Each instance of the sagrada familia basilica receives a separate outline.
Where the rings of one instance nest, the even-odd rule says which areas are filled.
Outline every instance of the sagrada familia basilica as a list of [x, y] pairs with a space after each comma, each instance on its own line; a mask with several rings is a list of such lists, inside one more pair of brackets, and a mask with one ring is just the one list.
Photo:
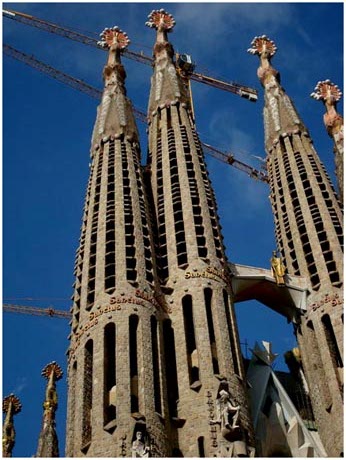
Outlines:
[[[71, 333], [68, 354], [68, 402], [65, 457], [337, 457], [343, 455], [343, 227], [342, 204], [343, 176], [343, 120], [335, 109], [342, 92], [329, 79], [318, 83], [312, 96], [326, 105], [325, 125], [333, 141], [339, 190], [337, 194], [313, 145], [309, 132], [280, 83], [280, 75], [271, 62], [277, 50], [274, 42], [266, 36], [255, 37], [248, 51], [259, 59], [258, 76], [264, 91], [264, 123], [268, 173], [277, 244], [272, 259], [272, 270], [239, 265], [227, 260], [215, 201], [193, 115], [186, 80], [176, 68], [173, 47], [167, 37], [176, 23], [171, 15], [162, 9], [151, 12], [147, 25], [155, 30], [154, 65], [148, 107], [148, 163], [142, 167], [139, 140], [133, 109], [125, 88], [126, 73], [120, 57], [130, 40], [118, 27], [103, 30], [101, 45], [108, 50], [108, 60], [103, 70], [104, 88], [92, 136], [90, 177], [87, 189], [79, 248], [76, 259]], [[269, 343], [256, 344], [251, 361], [241, 355], [234, 303], [254, 298], [292, 320], [298, 344], [286, 357], [291, 373], [274, 372], [271, 366], [275, 356]], [[54, 361], [43, 370], [47, 385], [42, 427], [36, 457], [55, 457], [59, 455], [55, 423], [57, 403], [56, 382], [63, 376], [60, 367]], [[20, 410], [20, 402], [14, 394], [4, 399], [3, 456], [11, 456], [14, 443], [13, 418]]]

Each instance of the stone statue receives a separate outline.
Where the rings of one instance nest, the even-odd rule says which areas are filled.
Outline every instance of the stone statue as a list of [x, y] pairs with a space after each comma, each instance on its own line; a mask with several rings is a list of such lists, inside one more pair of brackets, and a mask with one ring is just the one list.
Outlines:
[[285, 265], [284, 265], [281, 257], [277, 257], [277, 251], [273, 251], [273, 255], [270, 261], [271, 263], [271, 267], [273, 276], [278, 286], [284, 286], [285, 282], [284, 277], [286, 269]]
[[229, 430], [233, 430], [240, 427], [238, 426], [240, 406], [235, 403], [232, 399], [228, 391], [222, 389], [219, 394], [219, 397], [216, 401], [217, 422], [221, 424], [221, 432], [225, 429]]
[[141, 431], [137, 431], [136, 434], [136, 438], [134, 442], [132, 444], [132, 457], [137, 457], [135, 458], [142, 457], [149, 457], [150, 449], [143, 441], [143, 435]]

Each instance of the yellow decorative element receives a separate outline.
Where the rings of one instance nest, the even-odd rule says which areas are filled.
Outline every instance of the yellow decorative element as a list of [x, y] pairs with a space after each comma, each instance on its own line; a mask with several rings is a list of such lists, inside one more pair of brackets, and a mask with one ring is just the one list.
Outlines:
[[284, 286], [285, 284], [284, 276], [286, 271], [286, 269], [285, 265], [284, 265], [281, 257], [277, 257], [277, 251], [273, 251], [273, 255], [270, 261], [271, 263], [272, 274], [278, 286]]

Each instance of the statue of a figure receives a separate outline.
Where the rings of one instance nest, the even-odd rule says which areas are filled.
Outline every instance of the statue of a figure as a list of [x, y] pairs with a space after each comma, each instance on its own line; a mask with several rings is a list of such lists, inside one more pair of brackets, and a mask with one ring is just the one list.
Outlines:
[[278, 286], [284, 286], [285, 282], [284, 277], [286, 269], [285, 265], [284, 265], [281, 257], [277, 257], [277, 251], [273, 251], [273, 255], [270, 261], [271, 263], [272, 274]]
[[228, 391], [221, 389], [219, 393], [219, 396], [216, 401], [216, 413], [217, 417], [216, 420], [209, 421], [211, 424], [220, 423], [221, 427], [221, 434], [225, 431], [234, 430], [239, 427], [240, 406], [235, 403], [232, 399]]
[[238, 422], [239, 420], [239, 416], [240, 406], [235, 403], [231, 398], [230, 394], [224, 390], [220, 390], [220, 397], [217, 399], [216, 404], [218, 418], [221, 423], [221, 431], [223, 428], [232, 429], [239, 428]]
[[144, 444], [143, 439], [143, 435], [141, 431], [137, 431], [136, 434], [136, 439], [132, 444], [132, 457], [137, 457], [135, 458], [142, 457], [149, 457], [150, 448]]

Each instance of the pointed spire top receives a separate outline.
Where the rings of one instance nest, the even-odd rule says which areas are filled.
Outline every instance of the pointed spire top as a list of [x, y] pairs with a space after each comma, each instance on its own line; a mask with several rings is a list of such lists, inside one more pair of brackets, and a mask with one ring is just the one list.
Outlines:
[[148, 27], [153, 28], [160, 32], [167, 31], [165, 32], [170, 32], [174, 29], [175, 21], [172, 15], [164, 10], [165, 9], [161, 9], [159, 10], [153, 10], [148, 16], [149, 20], [145, 23]]
[[277, 48], [274, 42], [265, 35], [264, 35], [257, 37], [257, 36], [252, 40], [251, 44], [251, 48], [248, 49], [248, 52], [254, 55], [258, 54], [257, 55], [265, 57], [269, 59], [274, 56], [277, 50]]
[[111, 28], [105, 28], [100, 35], [101, 39], [98, 43], [98, 45], [105, 49], [109, 49], [112, 47], [122, 51], [128, 47], [130, 43], [130, 41], [127, 34], [121, 30], [118, 26], [115, 26]]
[[330, 81], [331, 80], [327, 79], [323, 81], [319, 81], [315, 87], [314, 92], [311, 93], [311, 97], [317, 100], [322, 100], [323, 102], [327, 102], [335, 103], [339, 101], [342, 97], [342, 93], [338, 86]]

